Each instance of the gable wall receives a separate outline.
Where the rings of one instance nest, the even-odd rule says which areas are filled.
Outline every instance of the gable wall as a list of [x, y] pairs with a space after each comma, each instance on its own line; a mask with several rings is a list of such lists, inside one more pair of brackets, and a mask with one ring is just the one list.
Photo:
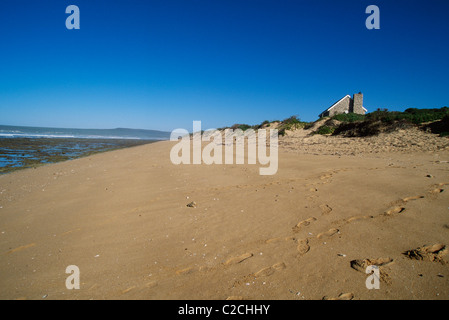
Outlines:
[[334, 107], [324, 114], [322, 115], [325, 116], [329, 116], [331, 117], [337, 114], [345, 113], [345, 111], [350, 112], [350, 111], [352, 100], [350, 97], [345, 97], [344, 99], [337, 103]]

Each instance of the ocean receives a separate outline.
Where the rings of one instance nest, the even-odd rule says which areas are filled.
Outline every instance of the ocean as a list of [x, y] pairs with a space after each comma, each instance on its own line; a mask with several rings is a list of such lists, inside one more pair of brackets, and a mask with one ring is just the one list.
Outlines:
[[69, 160], [101, 152], [145, 144], [163, 140], [168, 140], [170, 136], [170, 132], [151, 130], [118, 128], [116, 129], [78, 129], [56, 128], [10, 126], [0, 125], [0, 174], [14, 171], [19, 169], [35, 167], [45, 164]]
[[133, 129], [122, 128], [110, 129], [80, 129], [58, 128], [32, 127], [0, 125], [0, 138], [71, 138], [94, 139], [133, 139], [140, 140], [138, 139], [151, 140], [168, 140], [170, 137], [170, 132], [159, 131], [155, 130]]

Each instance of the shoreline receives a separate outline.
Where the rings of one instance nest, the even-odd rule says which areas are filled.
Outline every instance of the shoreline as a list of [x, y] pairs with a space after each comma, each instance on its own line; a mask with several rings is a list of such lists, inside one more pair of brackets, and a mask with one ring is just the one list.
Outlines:
[[0, 145], [3, 151], [0, 160], [3, 164], [0, 167], [0, 174], [5, 174], [27, 168], [35, 168], [43, 165], [71, 160], [88, 156], [99, 153], [156, 142], [157, 140], [127, 139], [91, 138], [20, 138], [10, 138], [0, 137]]

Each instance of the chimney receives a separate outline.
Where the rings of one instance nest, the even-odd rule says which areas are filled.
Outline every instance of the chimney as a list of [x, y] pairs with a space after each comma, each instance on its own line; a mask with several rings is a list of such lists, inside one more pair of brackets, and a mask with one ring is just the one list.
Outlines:
[[360, 91], [358, 94], [354, 94], [353, 97], [353, 112], [357, 114], [365, 114], [365, 112], [363, 108], [363, 95]]

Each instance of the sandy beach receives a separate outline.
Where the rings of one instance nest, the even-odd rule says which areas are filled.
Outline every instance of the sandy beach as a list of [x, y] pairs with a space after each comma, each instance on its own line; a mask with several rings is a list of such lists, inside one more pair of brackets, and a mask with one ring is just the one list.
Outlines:
[[[74, 160], [23, 170], [0, 176], [0, 299], [277, 299], [288, 300], [335, 299], [449, 299], [448, 245], [449, 241], [449, 139], [413, 129], [367, 138], [347, 138], [324, 136], [306, 136], [293, 132], [280, 139], [279, 168], [275, 175], [259, 176], [259, 165], [173, 165], [168, 154], [174, 142], [166, 141], [108, 152]], [[366, 265], [377, 265], [380, 270], [380, 288], [371, 290], [366, 287]], [[80, 269], [80, 289], [68, 290], [66, 267], [74, 264]]]

